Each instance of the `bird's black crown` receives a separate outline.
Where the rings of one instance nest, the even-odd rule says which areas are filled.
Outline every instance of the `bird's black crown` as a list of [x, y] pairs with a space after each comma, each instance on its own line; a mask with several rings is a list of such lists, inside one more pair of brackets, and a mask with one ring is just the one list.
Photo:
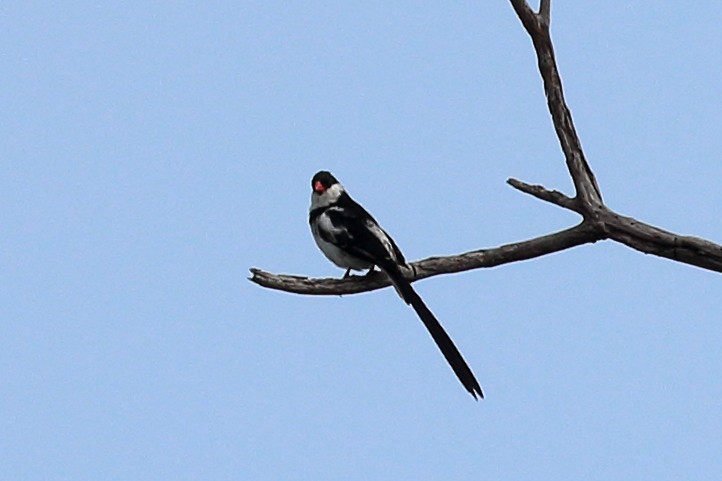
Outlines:
[[311, 183], [312, 189], [315, 188], [317, 182], [319, 182], [326, 188], [338, 183], [338, 181], [330, 172], [326, 171], [319, 171], [312, 177]]

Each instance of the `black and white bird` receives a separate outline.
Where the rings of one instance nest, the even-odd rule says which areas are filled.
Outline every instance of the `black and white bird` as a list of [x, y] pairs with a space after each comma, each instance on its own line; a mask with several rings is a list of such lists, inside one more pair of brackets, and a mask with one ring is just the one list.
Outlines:
[[365, 209], [351, 198], [344, 188], [330, 172], [320, 171], [313, 176], [311, 183], [312, 191], [309, 221], [314, 239], [320, 249], [327, 258], [336, 265], [347, 270], [344, 277], [350, 276], [350, 270], [373, 270], [375, 265], [387, 275], [403, 300], [413, 307], [462, 384], [475, 399], [484, 397], [482, 391], [476, 378], [449, 336], [403, 274], [402, 269], [408, 268], [404, 257], [394, 241]]

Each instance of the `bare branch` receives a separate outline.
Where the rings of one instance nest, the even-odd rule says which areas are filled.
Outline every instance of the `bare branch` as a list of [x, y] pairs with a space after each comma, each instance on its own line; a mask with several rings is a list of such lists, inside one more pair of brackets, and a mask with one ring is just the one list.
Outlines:
[[532, 31], [538, 31], [541, 27], [539, 23], [539, 19], [537, 15], [531, 8], [525, 0], [511, 0], [512, 6], [529, 34], [532, 35]]
[[[412, 282], [439, 275], [457, 273], [480, 268], [488, 268], [538, 257], [588, 243], [592, 243], [601, 239], [598, 233], [584, 223], [575, 227], [533, 239], [489, 249], [482, 249], [461, 254], [442, 257], [432, 257], [409, 264], [411, 269], [406, 272], [407, 278]], [[377, 271], [370, 275], [352, 276], [344, 279], [332, 278], [320, 278], [316, 279], [289, 275], [275, 275], [256, 268], [250, 268], [252, 275], [249, 280], [264, 287], [297, 294], [318, 295], [336, 295], [353, 294], [375, 290], [391, 285], [385, 274]]]
[[539, 15], [541, 20], [543, 24], [545, 24], [548, 28], [550, 25], [551, 17], [550, 19], [551, 0], [541, 0], [540, 3]]
[[676, 234], [639, 221], [630, 217], [623, 216], [605, 208], [600, 219], [610, 238], [642, 252], [655, 255], [717, 272], [722, 272], [722, 246], [697, 237]]
[[[722, 246], [700, 238], [675, 234], [614, 212], [603, 203], [601, 192], [594, 175], [585, 157], [568, 108], [564, 98], [549, 31], [550, 19], [550, 0], [540, 0], [540, 13], [535, 13], [524, 0], [509, 0], [533, 42], [552, 120], [577, 194], [572, 198], [558, 191], [512, 179], [507, 181], [512, 187], [537, 198], [583, 215], [582, 223], [572, 228], [529, 240], [489, 249], [482, 249], [452, 256], [428, 258], [411, 264], [411, 268], [406, 274], [411, 282], [443, 274], [455, 273], [530, 259], [584, 244], [606, 239], [614, 240], [639, 251], [722, 273]], [[385, 274], [378, 272], [365, 276], [354, 276], [344, 279], [316, 279], [286, 275], [275, 275], [252, 267], [250, 280], [264, 287], [300, 294], [325, 295], [338, 295], [359, 293], [383, 288], [391, 284]]]
[[543, 1], [540, 8], [541, 14], [534, 13], [525, 1], [511, 0], [511, 3], [531, 38], [537, 55], [539, 71], [542, 77], [548, 106], [560, 144], [565, 156], [568, 169], [575, 185], [576, 195], [581, 201], [586, 209], [586, 214], [591, 214], [597, 206], [602, 205], [602, 196], [595, 177], [585, 158], [570, 112], [564, 99], [561, 79], [557, 67], [549, 29], [550, 5], [548, 1]]
[[507, 183], [516, 189], [540, 199], [554, 204], [567, 209], [582, 213], [578, 207], [576, 199], [571, 198], [556, 190], [549, 190], [540, 185], [531, 185], [510, 177], [507, 181]]
[[568, 169], [575, 185], [576, 197], [571, 199], [556, 191], [552, 191], [540, 186], [532, 186], [513, 179], [508, 181], [513, 187], [538, 198], [575, 211], [583, 215], [587, 224], [594, 225], [599, 234], [641, 251], [722, 273], [722, 247], [706, 240], [675, 234], [628, 217], [622, 216], [610, 210], [603, 202], [600, 188], [583, 152], [571, 115], [564, 98], [561, 80], [556, 63], [549, 29], [550, 21], [550, 0], [541, 0], [539, 14], [534, 13], [524, 0], [509, 0], [531, 38], [537, 55], [539, 70], [542, 77], [548, 106], [560, 144], [565, 156]]

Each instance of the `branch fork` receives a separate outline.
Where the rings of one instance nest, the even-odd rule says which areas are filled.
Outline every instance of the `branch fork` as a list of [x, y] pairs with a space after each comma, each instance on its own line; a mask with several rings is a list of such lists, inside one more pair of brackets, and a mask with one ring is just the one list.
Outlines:
[[[506, 182], [514, 188], [533, 197], [579, 214], [582, 218], [581, 223], [568, 229], [527, 240], [488, 249], [481, 249], [451, 256], [432, 257], [411, 263], [408, 278], [411, 282], [439, 275], [495, 266], [534, 258], [581, 245], [608, 239], [621, 243], [646, 254], [650, 254], [717, 272], [722, 272], [722, 246], [704, 239], [676, 234], [614, 212], [604, 204], [600, 188], [583, 152], [570, 111], [565, 101], [550, 34], [550, 0], [541, 0], [538, 13], [534, 11], [525, 0], [510, 0], [512, 6], [532, 41], [535, 50], [549, 110], [575, 191], [575, 197], [570, 197], [558, 191], [511, 178]], [[298, 294], [315, 295], [334, 295], [353, 294], [375, 290], [391, 285], [388, 279], [381, 271], [365, 276], [351, 276], [344, 279], [318, 279], [289, 275], [277, 275], [252, 267], [250, 281], [264, 287]]]

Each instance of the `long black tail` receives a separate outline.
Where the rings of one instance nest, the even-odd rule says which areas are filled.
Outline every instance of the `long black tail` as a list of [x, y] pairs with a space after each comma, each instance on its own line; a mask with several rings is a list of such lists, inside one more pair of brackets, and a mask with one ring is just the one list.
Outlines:
[[426, 327], [449, 364], [466, 390], [476, 399], [484, 397], [482, 390], [472, 371], [451, 339], [434, 315], [404, 277], [396, 263], [390, 263], [386, 266], [379, 266], [387, 273], [405, 302], [413, 307], [419, 317]]

